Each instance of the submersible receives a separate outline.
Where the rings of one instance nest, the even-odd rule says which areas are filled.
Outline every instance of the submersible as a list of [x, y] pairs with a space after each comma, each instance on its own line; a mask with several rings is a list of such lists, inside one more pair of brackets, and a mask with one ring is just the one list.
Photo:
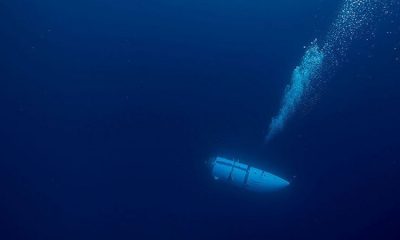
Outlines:
[[221, 157], [215, 157], [210, 160], [210, 164], [213, 176], [215, 180], [219, 180], [224, 181], [237, 186], [248, 190], [260, 192], [265, 192], [277, 190], [281, 189], [289, 185], [289, 182], [284, 179], [266, 171], [253, 167], [247, 164]]

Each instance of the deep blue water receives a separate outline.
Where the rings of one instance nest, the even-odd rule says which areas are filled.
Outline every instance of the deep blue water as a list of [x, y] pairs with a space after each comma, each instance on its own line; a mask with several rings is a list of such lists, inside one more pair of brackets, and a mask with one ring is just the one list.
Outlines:
[[[146, 0], [138, 1], [116, 0], [51, 0], [0, 1], [0, 239], [400, 239], [400, 24], [399, 9], [396, 2], [388, 15], [377, 18], [372, 32], [353, 41], [343, 62], [315, 94], [318, 99], [302, 106], [284, 130], [271, 143], [265, 144], [264, 139], [270, 119], [278, 110], [284, 88], [304, 52], [304, 47], [315, 38], [323, 38], [342, 5], [342, 1], [318, 0], [296, 1]], [[272, 171], [290, 180], [291, 186], [279, 192], [263, 194], [249, 192], [214, 181], [204, 161], [216, 155], [238, 158]]]

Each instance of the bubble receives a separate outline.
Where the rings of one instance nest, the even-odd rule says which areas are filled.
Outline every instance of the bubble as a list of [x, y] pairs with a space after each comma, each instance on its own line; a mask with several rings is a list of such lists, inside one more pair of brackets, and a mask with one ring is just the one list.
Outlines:
[[373, 0], [345, 0], [341, 10], [332, 25], [321, 48], [317, 44], [316, 39], [312, 42], [310, 47], [308, 47], [301, 61], [300, 65], [293, 70], [291, 81], [288, 85], [285, 90], [280, 108], [277, 115], [272, 118], [266, 138], [267, 142], [271, 139], [284, 128], [288, 120], [295, 112], [308, 92], [315, 90], [317, 86], [325, 81], [343, 61], [348, 48], [353, 41], [363, 35], [362, 32], [372, 32], [366, 39], [374, 38], [374, 34], [371, 30], [371, 24], [378, 9], [385, 9], [384, 13], [389, 10], [385, 1]]
[[286, 88], [284, 96], [280, 110], [277, 116], [273, 118], [269, 127], [269, 132], [266, 137], [267, 141], [273, 138], [278, 132], [282, 130], [285, 124], [288, 119], [295, 111], [308, 87], [311, 80], [317, 76], [322, 64], [324, 56], [317, 44], [315, 40], [308, 49], [302, 59], [301, 64], [294, 69], [292, 76], [291, 82]]

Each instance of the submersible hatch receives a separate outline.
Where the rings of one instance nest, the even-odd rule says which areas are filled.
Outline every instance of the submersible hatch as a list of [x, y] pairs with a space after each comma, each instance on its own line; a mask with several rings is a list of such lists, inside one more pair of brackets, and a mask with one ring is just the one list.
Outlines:
[[221, 157], [216, 157], [211, 159], [210, 164], [212, 170], [212, 174], [215, 180], [221, 180], [251, 191], [264, 192], [272, 191], [281, 189], [289, 185], [289, 182], [275, 175], [268, 172], [248, 165], [240, 162]]

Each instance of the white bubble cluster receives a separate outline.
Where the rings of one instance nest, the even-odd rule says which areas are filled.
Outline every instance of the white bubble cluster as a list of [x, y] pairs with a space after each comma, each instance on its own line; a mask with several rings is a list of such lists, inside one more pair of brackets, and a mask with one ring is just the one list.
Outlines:
[[323, 52], [327, 55], [329, 59], [335, 63], [339, 63], [345, 54], [351, 42], [355, 39], [361, 36], [364, 31], [368, 31], [370, 26], [374, 19], [377, 10], [382, 5], [382, 1], [374, 0], [345, 0], [344, 4], [337, 18], [333, 24], [326, 38], [326, 41], [323, 47]]
[[286, 88], [284, 96], [280, 110], [277, 116], [273, 118], [269, 127], [269, 131], [266, 140], [268, 141], [274, 137], [278, 132], [282, 130], [285, 124], [288, 119], [295, 111], [302, 99], [309, 85], [311, 80], [317, 76], [321, 68], [324, 57], [315, 40], [308, 49], [302, 59], [301, 64], [294, 69], [292, 76], [291, 82]]
[[345, 0], [344, 4], [326, 37], [325, 42], [320, 49], [315, 40], [306, 52], [299, 66], [294, 69], [290, 83], [286, 88], [280, 109], [277, 115], [272, 118], [266, 138], [267, 141], [271, 140], [274, 136], [282, 130], [289, 119], [297, 109], [304, 97], [312, 88], [312, 82], [321, 79], [321, 72], [329, 72], [341, 62], [351, 42], [356, 38], [362, 35], [361, 33], [366, 30], [374, 19], [373, 18], [376, 14], [377, 9], [383, 9], [385, 0]]

